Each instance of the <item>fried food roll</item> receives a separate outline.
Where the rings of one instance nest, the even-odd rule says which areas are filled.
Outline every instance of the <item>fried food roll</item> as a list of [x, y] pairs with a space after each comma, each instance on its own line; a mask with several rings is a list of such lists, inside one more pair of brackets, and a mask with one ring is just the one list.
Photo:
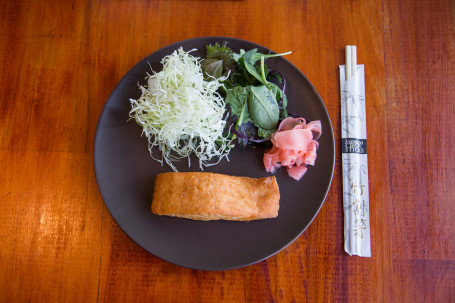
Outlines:
[[151, 209], [154, 214], [178, 217], [196, 220], [221, 220], [248, 221], [261, 219], [274, 218], [278, 215], [280, 195], [278, 185], [274, 176], [261, 178], [239, 177], [213, 173], [193, 172], [171, 172], [157, 175], [155, 185]]

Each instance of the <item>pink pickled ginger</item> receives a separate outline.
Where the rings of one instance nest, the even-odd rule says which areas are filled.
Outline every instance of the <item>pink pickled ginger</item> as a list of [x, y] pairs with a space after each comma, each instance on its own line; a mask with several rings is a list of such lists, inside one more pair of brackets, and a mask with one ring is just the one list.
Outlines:
[[264, 154], [263, 161], [267, 172], [274, 173], [280, 167], [286, 167], [288, 174], [297, 181], [301, 179], [307, 170], [307, 165], [314, 166], [317, 156], [316, 152], [320, 144], [316, 141], [322, 133], [320, 121], [313, 121], [308, 123], [302, 118], [294, 118], [288, 117], [281, 122], [276, 133], [273, 134], [271, 139], [273, 146], [271, 150]]

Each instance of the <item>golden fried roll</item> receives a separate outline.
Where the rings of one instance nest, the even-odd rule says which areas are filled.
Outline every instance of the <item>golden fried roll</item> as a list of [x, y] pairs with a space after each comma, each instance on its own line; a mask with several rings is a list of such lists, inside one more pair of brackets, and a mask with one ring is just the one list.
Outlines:
[[274, 218], [278, 216], [280, 194], [275, 176], [260, 178], [239, 177], [213, 173], [193, 172], [171, 172], [157, 175], [155, 183], [152, 206], [151, 206], [153, 214], [172, 216], [197, 220], [223, 220], [246, 221], [270, 218]]

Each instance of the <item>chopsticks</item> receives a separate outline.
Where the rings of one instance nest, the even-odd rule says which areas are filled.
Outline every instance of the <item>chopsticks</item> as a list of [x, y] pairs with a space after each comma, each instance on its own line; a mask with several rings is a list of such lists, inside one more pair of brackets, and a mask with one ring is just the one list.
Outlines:
[[357, 61], [356, 56], [356, 46], [354, 45], [347, 45], [345, 50], [346, 64], [345, 62], [346, 67], [345, 72], [346, 70], [346, 80], [348, 80], [355, 74], [356, 70]]
[[350, 255], [355, 255], [365, 257], [371, 257], [370, 218], [369, 198], [366, 118], [365, 85], [365, 70], [363, 64], [357, 65], [356, 52], [356, 46], [350, 45], [346, 45], [346, 65], [339, 65], [340, 69], [341, 133], [341, 149], [343, 196], [344, 222], [344, 247], [346, 252]]

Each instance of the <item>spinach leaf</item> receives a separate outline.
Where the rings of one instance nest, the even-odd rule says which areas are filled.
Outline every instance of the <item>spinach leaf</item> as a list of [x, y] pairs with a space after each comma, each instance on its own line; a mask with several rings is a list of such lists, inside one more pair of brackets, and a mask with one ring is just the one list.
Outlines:
[[[251, 56], [257, 52], [257, 49], [252, 49], [246, 52], [242, 49], [241, 49], [239, 53], [234, 53], [233, 56], [234, 59], [239, 65], [242, 69], [244, 77], [247, 79], [250, 84], [254, 84], [255, 80], [256, 80], [263, 84], [263, 80], [261, 76], [254, 65], [256, 63], [251, 61]], [[254, 78], [253, 80], [249, 75], [253, 76]]]
[[280, 88], [275, 84], [270, 82], [269, 85], [270, 85], [270, 89], [272, 93], [275, 97], [276, 100], [280, 100], [282, 97], [282, 92]]
[[243, 56], [245, 53], [246, 52], [242, 49], [241, 48], [238, 54], [236, 53], [235, 53], [232, 55], [234, 60], [235, 60], [237, 63], [242, 56], [243, 58]]
[[236, 125], [240, 125], [247, 121], [251, 121], [248, 108], [248, 101], [249, 87], [236, 86], [232, 89], [227, 90], [226, 94], [226, 98], [225, 102], [230, 105], [231, 109], [231, 114], [237, 116], [237, 120]]
[[270, 54], [266, 55], [261, 53], [254, 52], [256, 53], [251, 54], [251, 55], [249, 58], [250, 62], [254, 63], [253, 64], [257, 61], [261, 59], [262, 56], [265, 59], [273, 57], [277, 57], [287, 55], [292, 53], [293, 52], [289, 52], [277, 54]]
[[[243, 77], [243, 81], [241, 82], [251, 85], [255, 84], [259, 76], [260, 79], [260, 76], [255, 69], [254, 66], [250, 66], [249, 64], [245, 63], [245, 59], [241, 56], [238, 60], [238, 65]], [[256, 74], [253, 73], [257, 72], [256, 73]]]
[[264, 85], [260, 86], [251, 86], [249, 94], [248, 103], [249, 113], [253, 122], [259, 127], [266, 129], [273, 129], [277, 125], [279, 118], [280, 111], [275, 97], [269, 89]]
[[243, 59], [244, 57], [245, 62], [251, 65], [255, 65], [255, 64], [258, 59], [254, 59], [252, 58], [258, 55], [258, 54], [261, 55], [263, 54], [257, 53], [257, 48], [256, 48], [248, 51], [243, 54]]
[[244, 63], [244, 65], [249, 74], [250, 74], [261, 83], [265, 85], [267, 85], [267, 82], [264, 77], [261, 76], [253, 64], [251, 64], [245, 60]]
[[275, 97], [278, 103], [278, 105], [280, 112], [280, 119], [284, 119], [288, 117], [287, 109], [287, 98], [285, 94], [276, 84], [269, 82], [270, 88], [272, 93]]
[[258, 127], [258, 136], [261, 137], [266, 138], [270, 138], [273, 132], [274, 134], [275, 130], [276, 129], [264, 129], [260, 127]]
[[[279, 54], [271, 54], [267, 55], [260, 53], [258, 53], [256, 48], [245, 52], [242, 48], [239, 53], [235, 53], [232, 55], [234, 60], [242, 67], [244, 77], [248, 79], [250, 84], [255, 84], [248, 75], [245, 71], [249, 73], [249, 75], [253, 76], [258, 82], [270, 88], [268, 84], [269, 83], [266, 79], [265, 70], [266, 68], [268, 74], [268, 68], [266, 67], [264, 62], [266, 58], [268, 58], [286, 55], [292, 53], [290, 52]], [[255, 63], [259, 60], [261, 61], [259, 66]]]
[[265, 59], [273, 57], [277, 57], [287, 55], [292, 53], [293, 52], [289, 52], [277, 54], [264, 54], [257, 52], [257, 48], [250, 50], [246, 52], [242, 49], [241, 49], [239, 54], [233, 54], [233, 58], [238, 62], [239, 58], [242, 57], [244, 58], [246, 63], [253, 65], [255, 65], [257, 61], [261, 59], [262, 56]]
[[261, 82], [265, 85], [266, 85], [269, 90], [271, 90], [271, 88], [268, 81], [267, 82], [265, 71], [265, 67], [264, 60], [265, 60], [263, 56], [261, 56], [260, 63], [261, 77], [263, 81]]

